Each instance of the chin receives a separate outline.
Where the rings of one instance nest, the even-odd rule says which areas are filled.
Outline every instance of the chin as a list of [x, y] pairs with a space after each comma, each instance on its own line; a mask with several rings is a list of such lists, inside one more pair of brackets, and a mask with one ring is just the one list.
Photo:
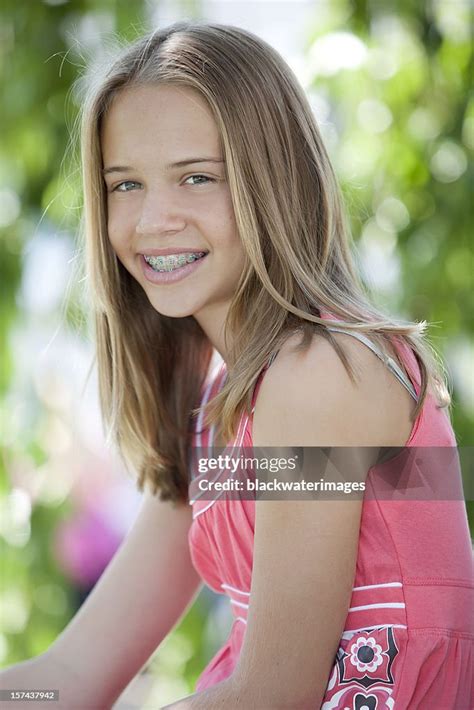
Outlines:
[[156, 303], [151, 299], [149, 299], [152, 306], [157, 312], [164, 316], [171, 318], [185, 318], [191, 316], [193, 316], [196, 311], [196, 309], [192, 307], [183, 307], [183, 305], [171, 304], [165, 305], [161, 303]]

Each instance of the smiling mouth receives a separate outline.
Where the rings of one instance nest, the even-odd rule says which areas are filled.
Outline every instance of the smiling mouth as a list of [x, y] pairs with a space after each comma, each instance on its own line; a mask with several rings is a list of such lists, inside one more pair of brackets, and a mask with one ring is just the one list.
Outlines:
[[142, 255], [144, 259], [153, 270], [159, 272], [170, 272], [180, 268], [204, 257], [208, 252], [199, 251], [201, 252], [195, 252], [175, 254], [155, 256]]

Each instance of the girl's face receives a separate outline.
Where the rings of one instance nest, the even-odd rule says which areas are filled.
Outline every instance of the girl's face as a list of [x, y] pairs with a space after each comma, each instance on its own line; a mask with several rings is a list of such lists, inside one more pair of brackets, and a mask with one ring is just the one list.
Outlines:
[[[237, 233], [218, 130], [210, 110], [200, 94], [190, 89], [167, 85], [128, 88], [122, 91], [115, 97], [105, 118], [101, 135], [105, 182], [107, 187], [108, 235], [114, 251], [123, 265], [144, 289], [153, 307], [163, 315], [174, 317], [195, 316], [206, 332], [220, 330], [244, 265], [244, 251]], [[151, 257], [152, 264], [147, 263], [144, 255]]]

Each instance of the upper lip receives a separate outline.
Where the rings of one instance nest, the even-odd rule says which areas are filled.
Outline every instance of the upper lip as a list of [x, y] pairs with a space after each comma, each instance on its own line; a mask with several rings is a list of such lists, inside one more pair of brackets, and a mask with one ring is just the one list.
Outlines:
[[178, 248], [154, 249], [149, 249], [139, 252], [145, 256], [164, 256], [173, 254], [188, 253], [192, 253], [207, 252], [207, 250], [198, 248], [190, 248], [176, 247]]

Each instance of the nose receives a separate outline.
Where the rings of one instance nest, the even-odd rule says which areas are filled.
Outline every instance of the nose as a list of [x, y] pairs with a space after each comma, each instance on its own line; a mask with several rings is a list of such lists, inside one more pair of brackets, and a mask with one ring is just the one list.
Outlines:
[[183, 212], [174, 199], [161, 190], [159, 196], [156, 191], [148, 191], [141, 202], [141, 208], [138, 220], [136, 226], [136, 232], [138, 236], [155, 235], [179, 232], [185, 228], [186, 222]]

